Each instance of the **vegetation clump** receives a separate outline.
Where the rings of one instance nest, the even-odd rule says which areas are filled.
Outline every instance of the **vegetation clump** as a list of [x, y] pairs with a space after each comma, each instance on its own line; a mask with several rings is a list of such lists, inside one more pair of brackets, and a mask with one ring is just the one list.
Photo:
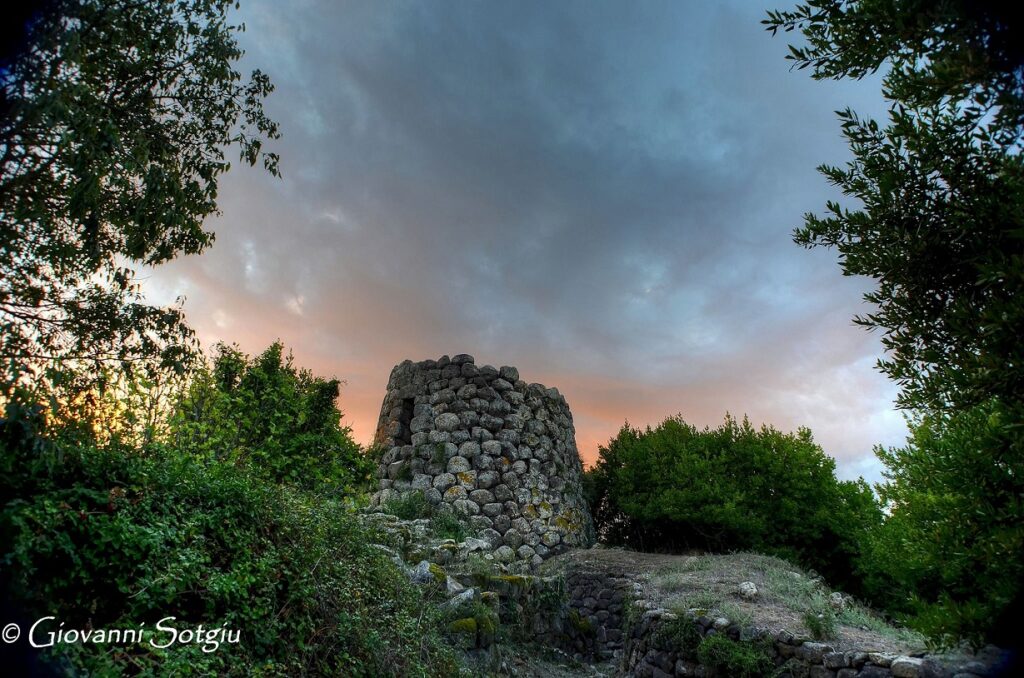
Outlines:
[[672, 650], [688, 657], [693, 656], [703, 639], [700, 629], [695, 621], [684, 614], [671, 618], [663, 618], [661, 622], [657, 627], [652, 637], [652, 641], [657, 648]]
[[679, 417], [670, 417], [656, 427], [639, 430], [625, 425], [608, 445], [600, 448], [597, 465], [585, 475], [597, 531], [608, 541], [644, 550], [681, 550], [698, 549], [713, 551], [753, 550], [779, 555], [820, 571], [839, 584], [851, 585], [851, 566], [860, 555], [862, 535], [882, 521], [882, 514], [867, 483], [836, 480], [835, 463], [814, 441], [809, 429], [802, 429], [796, 434], [785, 434], [767, 426], [756, 429], [746, 420], [740, 422], [728, 416], [720, 428], [699, 430]]
[[363, 491], [369, 466], [335, 406], [338, 384], [294, 367], [277, 343], [254, 360], [224, 345], [189, 377], [158, 385], [111, 379], [111, 388], [84, 399], [58, 397], [45, 382], [31, 387], [7, 383], [0, 429], [0, 532], [3, 544], [3, 599], [31, 618], [52, 614], [72, 628], [154, 628], [158, 620], [173, 616], [176, 628], [224, 628], [240, 633], [239, 643], [221, 643], [216, 652], [203, 651], [203, 645], [175, 645], [173, 651], [156, 647], [148, 639], [126, 647], [95, 644], [60, 645], [44, 651], [42, 658], [74, 673], [104, 675], [122, 672], [127, 665], [142, 674], [204, 673], [228, 675], [383, 674], [448, 675], [459, 670], [459, 660], [445, 640], [443, 613], [430, 597], [436, 590], [416, 588], [377, 545], [386, 538], [363, 526], [353, 511]]
[[702, 640], [696, 652], [698, 661], [707, 669], [717, 672], [717, 674], [737, 678], [759, 678], [772, 674], [774, 666], [768, 647], [770, 640], [752, 641], [737, 641], [720, 634], [712, 634]]

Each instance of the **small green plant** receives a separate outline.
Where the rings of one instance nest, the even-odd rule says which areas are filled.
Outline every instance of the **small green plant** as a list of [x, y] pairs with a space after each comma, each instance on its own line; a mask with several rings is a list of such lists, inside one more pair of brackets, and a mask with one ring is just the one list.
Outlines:
[[628, 632], [642, 617], [646, 609], [638, 605], [635, 600], [630, 600], [624, 605], [623, 616], [623, 629]]
[[686, 572], [695, 571], [703, 571], [711, 568], [713, 562], [711, 557], [706, 555], [702, 555], [700, 556], [692, 556], [685, 562], [682, 569]]
[[410, 520], [430, 517], [432, 508], [422, 492], [418, 491], [401, 493], [385, 502], [382, 506], [382, 510], [405, 520]]
[[583, 616], [575, 609], [570, 609], [568, 615], [568, 619], [570, 626], [582, 635], [586, 637], [592, 636], [597, 632], [589, 618]]
[[690, 608], [694, 608], [704, 610], [711, 610], [717, 607], [721, 600], [720, 596], [713, 591], [709, 590], [703, 590], [694, 592], [683, 599], [683, 604]]
[[434, 444], [430, 462], [435, 465], [443, 465], [446, 461], [446, 451], [445, 444], [439, 442]]
[[685, 573], [670, 570], [654, 575], [654, 584], [661, 590], [667, 593], [676, 593], [685, 589], [689, 583]]
[[722, 615], [734, 623], [742, 627], [751, 625], [753, 618], [752, 614], [735, 603], [725, 602], [719, 605], [718, 609]]
[[774, 666], [770, 655], [767, 650], [767, 641], [734, 641], [721, 634], [717, 634], [705, 637], [697, 649], [697, 658], [700, 663], [718, 674], [735, 678], [757, 678], [770, 675]]
[[537, 587], [533, 595], [530, 597], [533, 610], [537, 611], [554, 612], [562, 609], [568, 603], [568, 595], [564, 576], [558, 576], [544, 585]]
[[467, 526], [463, 519], [453, 510], [435, 510], [430, 518], [430, 530], [438, 537], [444, 539], [451, 539], [458, 542], [465, 540], [468, 535], [468, 531]]
[[396, 475], [396, 480], [407, 481], [411, 481], [413, 476], [412, 466], [410, 462], [407, 460], [402, 462]]
[[679, 616], [673, 619], [664, 619], [655, 631], [652, 637], [652, 641], [655, 646], [663, 649], [675, 651], [688, 657], [692, 657], [694, 653], [700, 645], [702, 640], [702, 635], [695, 621], [685, 616]]
[[497, 570], [493, 561], [486, 559], [477, 553], [471, 553], [467, 558], [466, 563], [466, 567], [470, 576], [475, 584], [479, 586], [484, 586], [494, 577]]
[[816, 604], [806, 611], [803, 616], [803, 621], [812, 637], [816, 640], [824, 640], [835, 639], [837, 632], [837, 622], [835, 614], [827, 604]]

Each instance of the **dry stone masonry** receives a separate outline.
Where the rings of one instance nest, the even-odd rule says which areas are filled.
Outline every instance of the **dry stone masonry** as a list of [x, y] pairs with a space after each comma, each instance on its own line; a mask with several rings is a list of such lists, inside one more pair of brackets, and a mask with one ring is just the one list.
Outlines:
[[581, 490], [582, 465], [577, 451], [571, 413], [565, 398], [555, 389], [521, 380], [516, 367], [476, 366], [473, 356], [462, 354], [436, 360], [404, 361], [391, 371], [374, 443], [385, 450], [378, 471], [380, 490], [375, 497], [376, 504], [384, 504], [402, 493], [421, 492], [433, 506], [447, 504], [465, 516], [476, 534], [490, 544], [495, 561], [526, 562], [536, 566], [549, 556], [576, 547], [586, 547], [594, 541], [593, 524]]

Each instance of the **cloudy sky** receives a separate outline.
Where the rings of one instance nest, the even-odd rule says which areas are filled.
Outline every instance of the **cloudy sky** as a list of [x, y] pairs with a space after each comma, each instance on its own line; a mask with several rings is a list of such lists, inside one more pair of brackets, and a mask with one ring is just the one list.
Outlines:
[[221, 184], [221, 216], [210, 221], [217, 243], [202, 256], [178, 260], [152, 273], [147, 287], [155, 300], [185, 295], [188, 317], [204, 342], [233, 341], [254, 354], [279, 337], [294, 351], [298, 363], [345, 380], [340, 404], [360, 443], [370, 442], [390, 368], [399, 361], [468, 352], [481, 364], [517, 365], [524, 379], [557, 386], [571, 403], [582, 457], [588, 462], [626, 420], [641, 427], [677, 413], [699, 425], [718, 425], [726, 411], [788, 430], [809, 425], [844, 477], [879, 478], [871, 446], [903, 442], [904, 420], [891, 406], [896, 390], [872, 367], [881, 351], [877, 336], [851, 325], [868, 282], [841, 276], [834, 251], [800, 249], [790, 238], [802, 215], [839, 196], [814, 169], [821, 162], [841, 164], [850, 158], [833, 112], [848, 105], [875, 117], [884, 111], [877, 81], [817, 83], [785, 62], [787, 34], [773, 39], [759, 23], [772, 2], [367, 2], [247, 0], [243, 3], [245, 66], [265, 69], [278, 87], [266, 106], [283, 128], [281, 181], [254, 170], [234, 169]]

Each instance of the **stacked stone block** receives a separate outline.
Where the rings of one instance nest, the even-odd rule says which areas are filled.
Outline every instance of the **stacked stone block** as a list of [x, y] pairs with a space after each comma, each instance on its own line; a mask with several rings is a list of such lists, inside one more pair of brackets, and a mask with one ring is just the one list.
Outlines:
[[580, 480], [582, 472], [569, 405], [557, 389], [521, 380], [515, 367], [476, 366], [473, 356], [464, 354], [419, 362], [405, 361], [391, 371], [374, 443], [384, 449], [378, 472], [380, 489], [374, 500], [382, 505], [398, 494], [419, 491], [434, 505], [446, 504], [465, 516], [477, 535], [492, 545], [494, 558], [500, 562], [527, 561], [535, 566], [551, 555], [593, 542], [593, 524], [583, 497]]

